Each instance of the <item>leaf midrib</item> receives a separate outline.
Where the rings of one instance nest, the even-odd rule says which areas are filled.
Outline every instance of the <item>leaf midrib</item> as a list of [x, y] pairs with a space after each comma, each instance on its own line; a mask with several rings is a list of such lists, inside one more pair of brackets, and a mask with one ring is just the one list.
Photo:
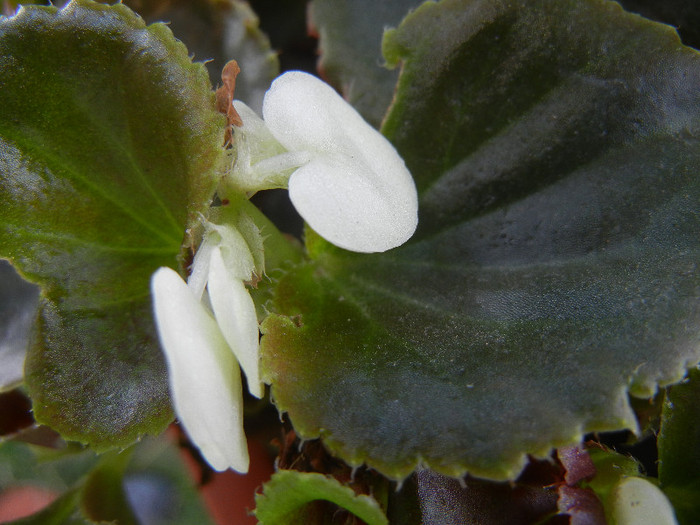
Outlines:
[[[32, 161], [45, 165], [54, 177], [66, 179], [78, 182], [86, 189], [113, 206], [135, 222], [144, 227], [162, 240], [169, 244], [180, 246], [181, 239], [168, 235], [165, 231], [154, 226], [152, 222], [142, 217], [126, 203], [118, 199], [82, 174], [80, 169], [76, 167], [65, 158], [52, 152], [47, 148], [34, 148], [35, 142], [23, 134], [10, 133], [6, 127], [0, 127], [0, 136], [13, 142], [18, 152], [23, 153], [32, 152], [38, 149], [39, 155], [28, 154]], [[56, 175], [61, 172], [61, 176]]]
[[142, 247], [110, 245], [97, 242], [66, 233], [60, 233], [44, 230], [37, 230], [23, 224], [18, 224], [3, 220], [0, 224], [14, 231], [21, 231], [24, 237], [33, 237], [39, 239], [53, 241], [59, 241], [63, 243], [86, 246], [97, 251], [106, 252], [151, 255], [174, 255], [174, 251], [172, 246], [164, 246]]

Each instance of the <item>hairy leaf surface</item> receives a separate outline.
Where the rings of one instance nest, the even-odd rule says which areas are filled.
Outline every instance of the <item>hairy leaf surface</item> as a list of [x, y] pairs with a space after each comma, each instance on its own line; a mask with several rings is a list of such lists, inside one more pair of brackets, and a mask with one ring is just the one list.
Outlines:
[[700, 55], [681, 44], [673, 29], [624, 12], [617, 3], [600, 0], [447, 0], [425, 3], [384, 38], [384, 52], [389, 63], [402, 65], [397, 94], [382, 130], [402, 153], [420, 191], [419, 229], [405, 246], [381, 255], [359, 256], [335, 249], [309, 233], [307, 241], [314, 264], [290, 273], [278, 285], [274, 314], [264, 324], [263, 363], [277, 406], [287, 412], [302, 437], [323, 436], [329, 448], [352, 464], [366, 463], [397, 479], [423, 464], [448, 475], [472, 474], [495, 479], [514, 478], [528, 454], [544, 455], [554, 446], [576, 442], [587, 431], [637, 427], [626, 395], [651, 396], [658, 385], [680, 380], [687, 366], [700, 360], [700, 285], [699, 260], [700, 204]]
[[205, 209], [214, 191], [223, 134], [221, 117], [214, 111], [213, 94], [203, 65], [192, 63], [185, 48], [163, 24], [148, 26], [124, 5], [107, 6], [84, 0], [75, 0], [65, 8], [25, 7], [14, 17], [0, 20], [0, 247], [0, 255], [9, 259], [23, 275], [43, 288], [38, 327], [27, 360], [25, 378], [38, 420], [60, 431], [65, 438], [92, 444], [97, 450], [128, 444], [145, 432], [159, 432], [171, 418], [165, 370], [151, 318], [149, 276], [158, 266], [176, 266], [187, 222]]

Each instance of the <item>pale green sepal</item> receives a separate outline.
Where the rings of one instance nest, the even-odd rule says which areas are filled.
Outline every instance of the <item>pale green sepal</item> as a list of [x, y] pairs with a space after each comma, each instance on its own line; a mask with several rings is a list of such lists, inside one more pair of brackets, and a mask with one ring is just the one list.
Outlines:
[[[231, 172], [234, 185], [241, 191], [252, 193], [265, 189], [286, 188], [289, 176], [295, 166], [292, 156], [275, 138], [260, 117], [243, 102], [236, 99], [233, 103], [243, 123], [243, 127], [234, 127], [234, 147], [236, 151], [236, 157]], [[284, 161], [291, 155], [289, 162]]]
[[258, 276], [262, 276], [265, 271], [265, 256], [264, 239], [260, 229], [250, 215], [244, 212], [240, 212], [235, 223], [239, 231], [245, 240], [247, 244], [253, 259], [255, 272]]
[[251, 280], [256, 267], [256, 262], [246, 239], [236, 227], [224, 224], [222, 225], [211, 223], [207, 223], [206, 227], [208, 231], [208, 235], [205, 241], [211, 243], [216, 247], [220, 248], [222, 256], [230, 273], [238, 279], [244, 281]]

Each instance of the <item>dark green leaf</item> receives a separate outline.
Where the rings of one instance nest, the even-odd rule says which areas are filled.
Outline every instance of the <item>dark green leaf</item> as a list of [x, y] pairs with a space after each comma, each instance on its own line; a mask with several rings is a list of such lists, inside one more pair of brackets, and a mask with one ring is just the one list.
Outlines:
[[397, 94], [383, 130], [403, 155], [420, 191], [420, 228], [409, 244], [385, 254], [363, 257], [332, 248], [310, 234], [307, 243], [316, 264], [290, 273], [278, 285], [275, 312], [264, 322], [263, 366], [279, 409], [286, 411], [303, 437], [323, 436], [328, 447], [352, 464], [366, 463], [398, 479], [422, 463], [448, 475], [471, 474], [499, 479], [515, 477], [527, 454], [546, 455], [551, 447], [578, 442], [584, 432], [637, 426], [626, 395], [651, 396], [658, 385], [680, 380], [686, 366], [700, 360], [699, 242], [700, 158], [700, 54], [682, 46], [672, 29], [623, 12], [617, 3], [600, 0], [445, 0], [424, 4], [384, 39], [388, 62], [403, 63]]
[[238, 0], [221, 0], [214, 2], [210, 0], [170, 0], [166, 2], [159, 0], [125, 0], [125, 3], [137, 11], [147, 22], [167, 20], [170, 28], [177, 37], [185, 43], [189, 51], [199, 60], [207, 60], [206, 65], [213, 85], [221, 84], [221, 72], [225, 64], [233, 58], [237, 61], [241, 69], [236, 84], [235, 98], [243, 101], [261, 115], [263, 97], [270, 84], [279, 71], [278, 55], [271, 49], [267, 37], [260, 31], [258, 18], [247, 4]]
[[385, 28], [397, 26], [409, 10], [421, 4], [423, 0], [354, 0], [350, 2], [339, 0], [315, 0], [311, 2], [310, 17], [312, 25], [319, 36], [320, 61], [319, 69], [330, 82], [340, 89], [348, 100], [369, 122], [378, 127], [391, 102], [398, 77], [398, 71], [393, 71], [385, 67], [381, 51], [382, 34]]
[[124, 484], [129, 502], [140, 523], [166, 523], [170, 525], [212, 525], [213, 521], [203, 504], [197, 487], [182, 459], [181, 450], [172, 444], [168, 439], [158, 438], [147, 438], [134, 447], [132, 457], [125, 474]]
[[662, 488], [673, 504], [679, 521], [682, 525], [695, 523], [700, 513], [700, 369], [690, 370], [688, 377], [685, 381], [670, 388], [664, 404], [661, 428], [658, 438], [659, 460], [659, 478]]
[[26, 362], [26, 381], [38, 420], [60, 431], [65, 438], [91, 443], [96, 449], [127, 445], [143, 433], [160, 431], [171, 418], [165, 369], [150, 318], [149, 275], [159, 266], [175, 266], [187, 223], [206, 208], [215, 187], [222, 140], [222, 119], [214, 110], [213, 94], [203, 65], [191, 63], [187, 51], [163, 23], [149, 26], [123, 5], [106, 6], [83, 0], [74, 1], [64, 9], [25, 7], [14, 17], [0, 21], [0, 197], [0, 244], [2, 252], [29, 279], [41, 285], [43, 293], [38, 331]]
[[639, 13], [644, 16], [673, 26], [677, 29], [683, 42], [688, 45], [700, 50], [700, 4], [695, 0], [668, 0], [661, 2], [654, 0], [621, 0], [620, 3], [625, 9]]

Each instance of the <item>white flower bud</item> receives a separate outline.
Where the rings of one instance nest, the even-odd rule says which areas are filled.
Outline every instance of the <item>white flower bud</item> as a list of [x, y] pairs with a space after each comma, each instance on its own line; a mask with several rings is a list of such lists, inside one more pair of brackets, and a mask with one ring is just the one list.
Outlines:
[[677, 525], [674, 510], [665, 494], [654, 484], [640, 477], [627, 477], [622, 480], [613, 488], [609, 497], [612, 517], [616, 525]]

